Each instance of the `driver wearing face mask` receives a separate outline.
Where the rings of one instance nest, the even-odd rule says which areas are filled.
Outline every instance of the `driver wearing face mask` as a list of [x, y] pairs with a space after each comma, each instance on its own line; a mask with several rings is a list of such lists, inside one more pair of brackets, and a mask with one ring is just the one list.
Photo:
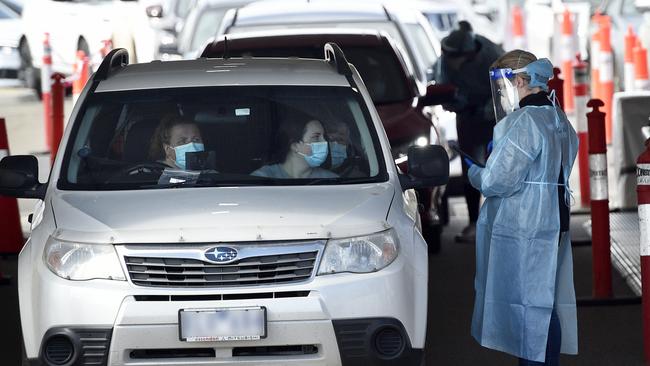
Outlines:
[[250, 174], [256, 176], [285, 179], [297, 178], [302, 179], [325, 178], [336, 178], [338, 175], [320, 167], [326, 160], [329, 152], [328, 143], [325, 139], [325, 131], [320, 121], [313, 119], [287, 119], [280, 125], [276, 142], [275, 163], [262, 167]]
[[164, 118], [156, 130], [151, 144], [150, 157], [172, 169], [176, 169], [187, 170], [187, 153], [204, 152], [204, 146], [200, 131], [197, 125], [192, 122], [176, 116], [169, 116]]
[[169, 116], [164, 118], [154, 133], [149, 154], [151, 158], [173, 169], [187, 170], [187, 153], [201, 152], [205, 150], [201, 136], [201, 132], [196, 124], [192, 122], [177, 116]]

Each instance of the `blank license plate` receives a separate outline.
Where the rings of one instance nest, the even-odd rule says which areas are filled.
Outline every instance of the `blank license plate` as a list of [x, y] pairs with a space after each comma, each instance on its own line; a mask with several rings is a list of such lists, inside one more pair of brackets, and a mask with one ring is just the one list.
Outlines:
[[183, 309], [179, 310], [179, 324], [180, 340], [188, 342], [240, 341], [258, 340], [266, 337], [266, 307], [242, 307], [237, 308], [197, 309]]

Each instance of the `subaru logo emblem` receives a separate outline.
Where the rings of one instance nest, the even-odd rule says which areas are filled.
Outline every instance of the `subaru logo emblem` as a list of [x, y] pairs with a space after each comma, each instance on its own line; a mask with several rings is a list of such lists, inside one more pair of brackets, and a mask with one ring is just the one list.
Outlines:
[[219, 247], [215, 247], [207, 250], [204, 255], [209, 260], [213, 262], [220, 263], [226, 263], [234, 261], [237, 257], [238, 253], [236, 249], [229, 247], [221, 246]]

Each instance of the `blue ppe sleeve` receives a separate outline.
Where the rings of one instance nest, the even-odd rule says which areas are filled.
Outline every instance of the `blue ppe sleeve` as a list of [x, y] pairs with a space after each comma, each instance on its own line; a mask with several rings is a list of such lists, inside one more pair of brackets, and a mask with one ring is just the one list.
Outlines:
[[494, 147], [484, 168], [471, 167], [468, 172], [469, 182], [486, 197], [498, 196], [503, 197], [508, 197], [520, 190], [533, 163], [541, 151], [543, 137], [533, 120], [534, 114], [526, 108], [512, 114], [500, 122], [509, 124], [508, 129], [504, 136], [494, 143]]
[[463, 158], [463, 159], [468, 167], [470, 168], [475, 165], [473, 161], [467, 158]]

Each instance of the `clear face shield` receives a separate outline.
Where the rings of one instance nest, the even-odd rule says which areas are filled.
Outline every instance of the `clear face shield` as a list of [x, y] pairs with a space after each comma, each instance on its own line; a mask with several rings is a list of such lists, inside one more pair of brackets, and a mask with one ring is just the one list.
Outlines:
[[524, 70], [513, 70], [509, 68], [504, 68], [502, 69], [494, 69], [490, 70], [490, 80], [495, 116], [497, 122], [504, 118], [508, 114], [519, 108], [519, 97], [515, 81], [515, 75]]

